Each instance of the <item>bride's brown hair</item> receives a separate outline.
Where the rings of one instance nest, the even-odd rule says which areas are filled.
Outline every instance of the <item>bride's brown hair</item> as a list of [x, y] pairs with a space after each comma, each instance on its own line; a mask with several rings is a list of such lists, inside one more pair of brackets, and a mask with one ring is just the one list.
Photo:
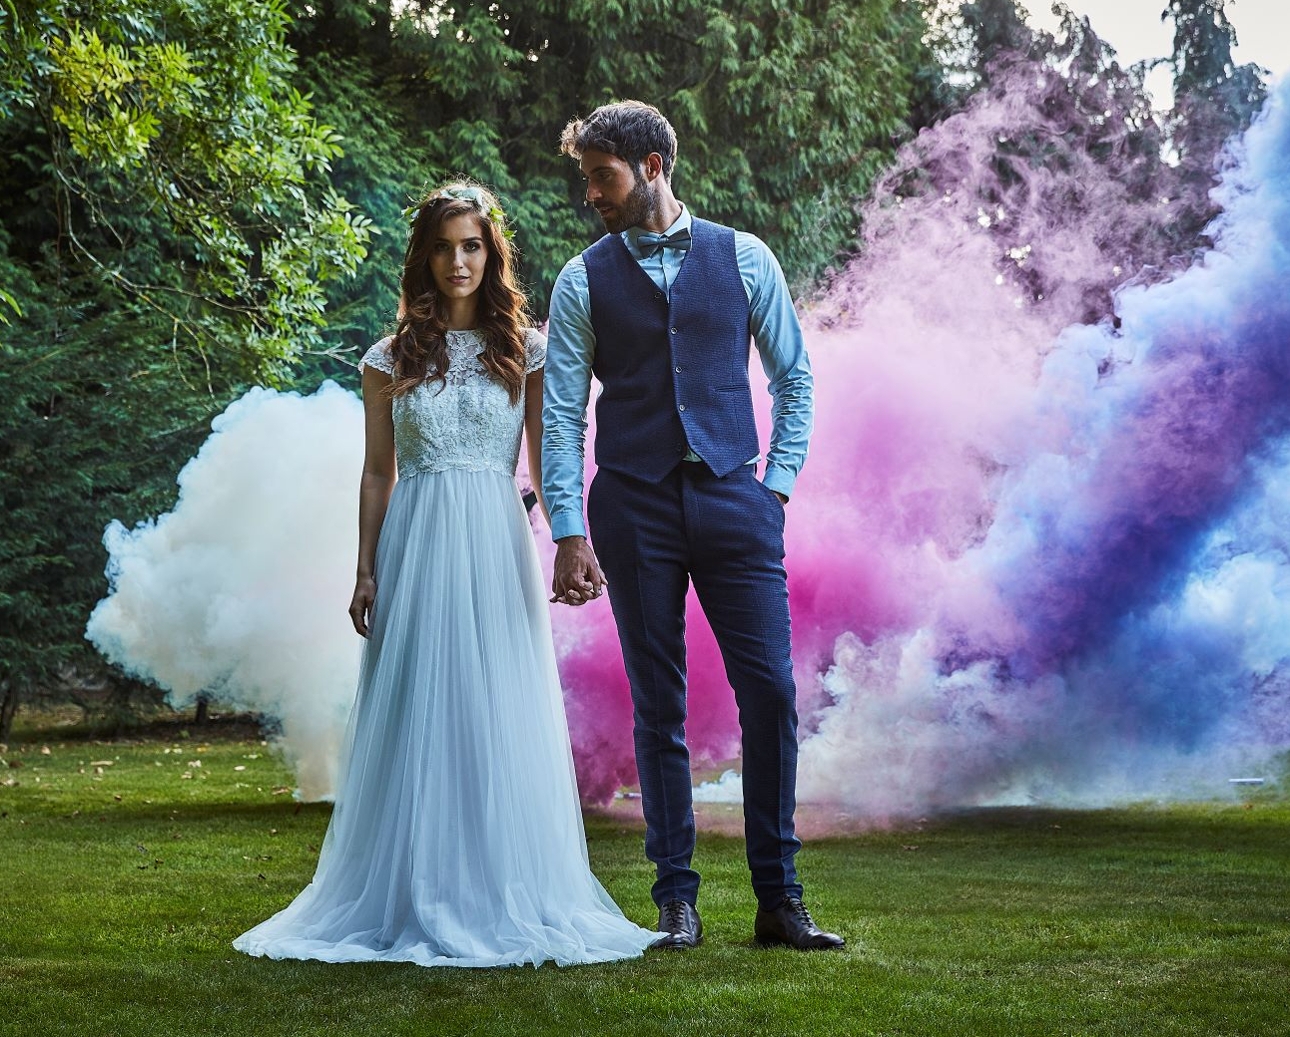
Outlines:
[[525, 298], [514, 273], [515, 251], [505, 224], [505, 216], [493, 194], [479, 185], [457, 181], [437, 189], [418, 202], [403, 265], [400, 316], [390, 347], [395, 377], [388, 390], [392, 397], [408, 393], [430, 377], [445, 383], [448, 364], [446, 310], [430, 268], [431, 251], [447, 218], [471, 214], [478, 221], [487, 252], [486, 265], [479, 290], [478, 329], [486, 345], [480, 359], [487, 371], [507, 390], [513, 404], [519, 400], [525, 376], [525, 332], [529, 324]]

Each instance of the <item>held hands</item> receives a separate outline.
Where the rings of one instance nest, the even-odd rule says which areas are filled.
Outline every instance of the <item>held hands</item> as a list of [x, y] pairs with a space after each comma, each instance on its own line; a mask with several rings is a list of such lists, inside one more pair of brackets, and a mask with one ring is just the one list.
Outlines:
[[368, 637], [368, 623], [375, 598], [376, 586], [374, 579], [370, 577], [358, 577], [354, 592], [348, 611], [350, 618], [357, 633], [364, 637]]
[[578, 606], [601, 596], [607, 584], [606, 579], [589, 544], [582, 536], [571, 536], [559, 540], [553, 569], [552, 602]]

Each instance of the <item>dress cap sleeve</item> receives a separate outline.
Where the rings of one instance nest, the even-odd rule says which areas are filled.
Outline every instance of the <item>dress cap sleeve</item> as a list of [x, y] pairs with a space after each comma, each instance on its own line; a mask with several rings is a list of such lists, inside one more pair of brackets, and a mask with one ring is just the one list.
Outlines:
[[394, 361], [390, 349], [392, 336], [383, 339], [374, 344], [365, 352], [360, 361], [359, 368], [360, 374], [365, 367], [371, 367], [392, 376], [394, 372]]
[[525, 370], [526, 374], [530, 373], [543, 367], [545, 363], [547, 349], [545, 337], [535, 329], [529, 328], [526, 334], [525, 353]]

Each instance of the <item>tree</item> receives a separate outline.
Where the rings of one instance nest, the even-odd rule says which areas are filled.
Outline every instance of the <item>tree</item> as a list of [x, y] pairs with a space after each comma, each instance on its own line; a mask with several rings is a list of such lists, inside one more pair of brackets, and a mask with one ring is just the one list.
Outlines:
[[[602, 232], [593, 214], [585, 208], [575, 165], [556, 153], [559, 132], [567, 120], [605, 101], [633, 95], [657, 104], [673, 122], [682, 141], [675, 179], [678, 191], [698, 212], [758, 232], [777, 250], [791, 279], [801, 288], [856, 237], [854, 203], [901, 139], [918, 129], [909, 114], [932, 112], [936, 62], [924, 44], [923, 0], [825, 0], [793, 5], [774, 0], [657, 0], [628, 4], [583, 0], [509, 0], [459, 3], [320, 0], [291, 32], [319, 111], [352, 141], [362, 132], [344, 112], [358, 109], [383, 126], [382, 140], [396, 145], [379, 172], [357, 145], [335, 166], [338, 182], [369, 209], [381, 230], [379, 265], [396, 264], [406, 227], [387, 216], [399, 207], [372, 197], [398, 183], [400, 206], [423, 185], [463, 172], [497, 187], [513, 218], [536, 313], [543, 315], [550, 287], [564, 262]], [[361, 301], [346, 287], [346, 304]]]
[[[9, 1], [0, 11], [0, 105], [8, 144], [40, 148], [53, 190], [50, 207], [61, 246], [80, 263], [97, 270], [122, 292], [172, 318], [185, 348], [225, 347], [239, 350], [259, 375], [274, 377], [303, 349], [317, 342], [327, 282], [352, 273], [365, 253], [366, 222], [328, 183], [325, 174], [340, 149], [335, 131], [315, 121], [305, 98], [290, 84], [295, 62], [284, 40], [289, 20], [281, 0], [106, 2], [71, 4], [50, 0]], [[161, 279], [141, 275], [139, 254], [166, 273]]]
[[1193, 220], [1205, 226], [1218, 211], [1208, 196], [1222, 145], [1227, 139], [1247, 128], [1266, 97], [1264, 78], [1268, 72], [1253, 64], [1235, 66], [1231, 52], [1237, 41], [1235, 29], [1226, 15], [1226, 0], [1170, 0], [1160, 18], [1174, 21], [1173, 53], [1169, 63], [1173, 65], [1174, 106], [1167, 119], [1168, 134], [1177, 155], [1180, 172], [1189, 191], [1197, 196]]
[[21, 289], [27, 303], [10, 339], [0, 346], [0, 491], [6, 523], [0, 535], [0, 741], [5, 740], [19, 701], [38, 696], [65, 698], [87, 682], [110, 686], [120, 697], [135, 685], [108, 669], [83, 640], [86, 617], [103, 592], [107, 555], [101, 541], [103, 529], [113, 517], [133, 524], [173, 505], [175, 470], [208, 435], [210, 415], [236, 391], [235, 373], [219, 366], [229, 355], [217, 352], [207, 358], [175, 348], [172, 323], [143, 302], [123, 303], [115, 287], [92, 271], [78, 271], [51, 250], [40, 267], [15, 266], [7, 255], [0, 255], [0, 271]]
[[288, 18], [279, 0], [148, 0], [144, 3], [5, 0], [0, 6], [0, 368], [0, 488], [7, 522], [0, 532], [0, 739], [5, 738], [21, 696], [104, 676], [103, 666], [82, 641], [85, 618], [104, 588], [102, 530], [111, 517], [133, 522], [170, 506], [176, 471], [204, 437], [210, 417], [253, 380], [281, 380], [296, 357], [320, 344], [328, 286], [353, 272], [364, 253], [367, 223], [328, 183], [329, 164], [340, 154], [335, 132], [315, 120], [306, 99], [291, 85], [295, 60], [284, 39]]
[[[930, 197], [955, 206], [970, 223], [983, 219], [998, 243], [999, 274], [1026, 287], [1033, 302], [1053, 315], [1059, 326], [1074, 321], [1095, 322], [1113, 313], [1112, 291], [1127, 280], [1149, 281], [1170, 275], [1206, 243], [1204, 231], [1216, 211], [1210, 197], [1217, 157], [1227, 136], [1247, 126], [1263, 90], [1256, 68], [1234, 69], [1230, 61], [1231, 28], [1222, 16], [1223, 0], [1173, 0], [1166, 16], [1179, 18], [1173, 62], [1180, 71], [1175, 109], [1163, 117], [1155, 111], [1145, 85], [1148, 63], [1124, 67], [1090, 22], [1055, 2], [1063, 23], [1056, 36], [1029, 28], [1015, 0], [978, 0], [940, 18], [936, 36], [963, 94], [960, 103], [977, 111], [963, 140], [940, 125], [935, 142], [916, 141], [897, 160], [878, 193]], [[1104, 257], [1100, 275], [1073, 280], [1064, 257], [1092, 247]]]

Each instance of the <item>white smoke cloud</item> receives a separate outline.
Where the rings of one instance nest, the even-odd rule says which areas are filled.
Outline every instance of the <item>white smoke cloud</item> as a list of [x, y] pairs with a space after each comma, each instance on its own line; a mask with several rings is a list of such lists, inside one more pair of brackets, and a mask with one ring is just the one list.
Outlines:
[[357, 490], [363, 450], [363, 408], [354, 395], [329, 382], [309, 397], [255, 388], [212, 422], [213, 434], [179, 475], [180, 496], [173, 511], [130, 531], [115, 521], [105, 532], [111, 592], [92, 613], [86, 635], [111, 662], [168, 690], [170, 703], [182, 709], [206, 691], [237, 708], [263, 713], [281, 726], [277, 741], [295, 771], [302, 799], [326, 798], [332, 791], [341, 740], [354, 696], [361, 642], [346, 616], [357, 549]]

